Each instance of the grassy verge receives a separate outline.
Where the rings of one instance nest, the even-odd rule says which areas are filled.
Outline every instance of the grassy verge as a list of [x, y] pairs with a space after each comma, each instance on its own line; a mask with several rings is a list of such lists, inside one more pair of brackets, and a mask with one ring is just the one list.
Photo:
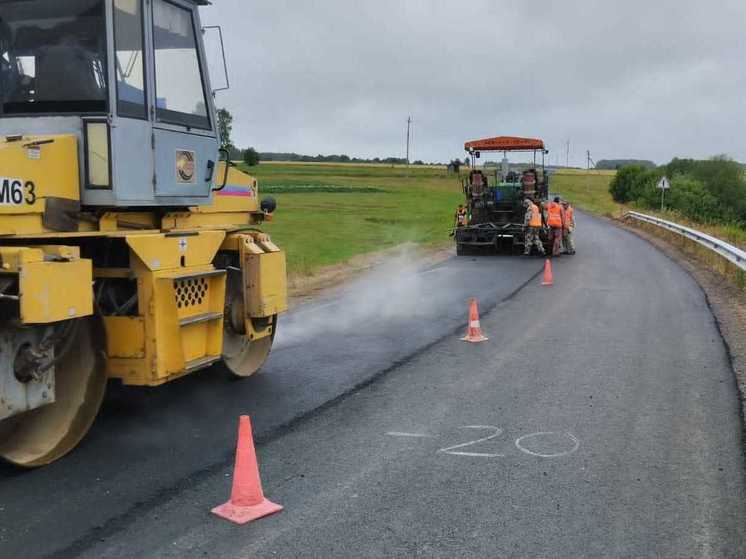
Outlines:
[[455, 208], [463, 199], [457, 177], [447, 175], [445, 169], [428, 167], [405, 168], [382, 165], [336, 165], [332, 164], [270, 163], [243, 170], [259, 179], [260, 195], [271, 195], [277, 199], [278, 207], [274, 220], [263, 227], [281, 247], [287, 251], [290, 275], [310, 275], [320, 268], [344, 262], [357, 255], [382, 250], [408, 242], [433, 246], [449, 243], [448, 233]]

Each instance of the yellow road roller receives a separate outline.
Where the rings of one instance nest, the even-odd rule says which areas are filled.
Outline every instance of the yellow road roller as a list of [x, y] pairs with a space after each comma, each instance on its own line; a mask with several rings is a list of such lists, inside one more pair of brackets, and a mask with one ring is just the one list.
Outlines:
[[258, 227], [275, 208], [271, 198], [259, 203], [257, 182], [234, 167], [220, 144], [199, 14], [200, 0], [3, 0], [0, 4], [0, 457], [23, 468], [45, 465], [65, 455], [78, 444], [95, 420], [109, 378], [137, 386], [157, 386], [220, 362], [239, 378], [253, 375], [267, 359], [277, 328], [277, 316], [287, 308], [285, 255]]

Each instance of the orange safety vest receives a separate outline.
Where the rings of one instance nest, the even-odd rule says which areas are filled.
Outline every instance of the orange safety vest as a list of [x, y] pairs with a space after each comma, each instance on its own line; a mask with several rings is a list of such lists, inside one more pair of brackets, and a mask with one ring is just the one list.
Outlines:
[[563, 228], [562, 213], [562, 209], [560, 205], [555, 202], [552, 202], [548, 205], [547, 210], [548, 214], [547, 221], [548, 226], [554, 228]]
[[572, 226], [574, 226], [574, 210], [571, 206], [567, 206], [569, 207], [565, 210], [565, 222], [564, 226], [569, 229]]
[[529, 227], [535, 227], [539, 228], [542, 226], [542, 222], [540, 210], [536, 204], [531, 203], [530, 207], [529, 207], [528, 211], [531, 212], [529, 222]]

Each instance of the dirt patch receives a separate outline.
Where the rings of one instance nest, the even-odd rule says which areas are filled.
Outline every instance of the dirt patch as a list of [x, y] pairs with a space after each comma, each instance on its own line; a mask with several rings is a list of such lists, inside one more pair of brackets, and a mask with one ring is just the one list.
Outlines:
[[719, 270], [698, 259], [696, 255], [688, 253], [658, 235], [624, 222], [614, 220], [622, 227], [647, 240], [677, 262], [694, 277], [704, 291], [711, 309], [717, 321], [719, 329], [725, 341], [736, 377], [741, 398], [743, 418], [746, 417], [746, 292], [735, 283], [733, 277], [726, 272], [725, 275]]
[[456, 254], [453, 246], [425, 247], [412, 243], [406, 243], [389, 249], [356, 256], [348, 261], [314, 271], [312, 275], [298, 275], [289, 277], [289, 302], [291, 308], [316, 297], [332, 291], [343, 283], [352, 280], [392, 259], [406, 255], [409, 263], [416, 267], [423, 267], [436, 264]]

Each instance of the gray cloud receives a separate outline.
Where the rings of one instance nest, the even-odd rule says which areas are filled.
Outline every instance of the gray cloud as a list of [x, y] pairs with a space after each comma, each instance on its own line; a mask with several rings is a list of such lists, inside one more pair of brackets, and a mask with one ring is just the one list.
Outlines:
[[595, 158], [642, 157], [664, 162], [675, 156], [705, 157], [722, 152], [746, 161], [746, 142], [741, 131], [746, 118], [744, 69], [746, 5], [742, 0], [717, 0], [707, 3], [688, 0], [564, 1], [476, 0], [468, 3], [434, 0], [319, 1], [219, 0], [203, 11], [203, 23], [223, 25], [233, 88], [218, 95], [218, 104], [228, 107], [236, 116], [234, 138], [239, 145], [253, 145], [262, 150], [375, 156], [402, 155], [406, 114], [415, 116], [415, 158], [441, 161], [461, 155], [464, 140], [500, 134], [543, 137], [555, 155], [564, 158], [564, 141], [572, 140], [572, 162], [580, 165], [588, 148]]

